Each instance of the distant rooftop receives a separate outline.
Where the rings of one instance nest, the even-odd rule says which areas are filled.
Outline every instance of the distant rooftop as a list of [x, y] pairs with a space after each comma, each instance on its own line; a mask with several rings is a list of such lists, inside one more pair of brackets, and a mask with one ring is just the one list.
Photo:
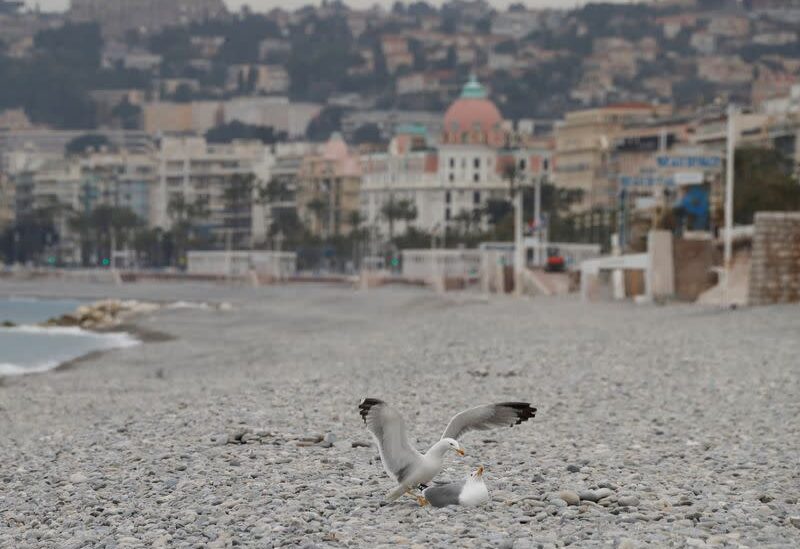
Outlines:
[[423, 136], [427, 136], [428, 132], [427, 128], [423, 125], [419, 124], [405, 124], [397, 127], [396, 133], [410, 135]]

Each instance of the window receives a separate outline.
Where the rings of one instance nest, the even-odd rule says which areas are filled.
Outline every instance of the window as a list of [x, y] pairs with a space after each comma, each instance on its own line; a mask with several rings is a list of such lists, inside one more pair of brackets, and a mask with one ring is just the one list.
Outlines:
[[455, 168], [455, 160], [454, 158], [450, 158], [449, 164], [450, 166], [450, 168]]
[[451, 219], [451, 212], [450, 208], [446, 208], [445, 213], [445, 220], [448, 221]]
[[478, 182], [480, 181], [480, 174], [478, 173], [474, 173], [473, 177], [473, 181], [477, 183]]
[[454, 180], [455, 178], [453, 173], [450, 173], [449, 176], [449, 180], [451, 183], [455, 181]]
[[519, 169], [521, 170], [525, 170], [526, 168], [526, 161], [525, 159], [521, 159], [519, 162]]
[[451, 202], [451, 193], [452, 192], [448, 191], [445, 194], [445, 202], [448, 204], [452, 203]]
[[542, 164], [544, 172], [549, 171], [549, 159], [545, 158], [544, 160], [543, 158], [543, 164]]
[[475, 191], [473, 194], [473, 202], [475, 205], [480, 204], [481, 200], [481, 195], [480, 191]]
[[475, 158], [473, 163], [475, 169], [479, 169], [481, 164], [480, 158]]

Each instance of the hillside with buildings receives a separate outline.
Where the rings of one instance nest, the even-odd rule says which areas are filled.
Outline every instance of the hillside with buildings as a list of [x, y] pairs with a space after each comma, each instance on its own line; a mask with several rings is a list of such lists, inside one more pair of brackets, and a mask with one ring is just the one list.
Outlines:
[[[800, 73], [800, 7], [786, 0], [675, 0], [623, 6], [591, 3], [575, 11], [529, 10], [517, 5], [500, 12], [483, 0], [454, 0], [438, 9], [421, 1], [388, 9], [355, 10], [338, 1], [291, 11], [277, 10], [264, 14], [227, 12], [222, 1], [73, 0], [70, 10], [61, 16], [15, 11], [13, 2], [0, 12], [0, 33], [3, 45], [0, 72], [11, 85], [0, 96], [0, 109], [23, 109], [32, 124], [63, 128], [132, 127], [148, 131], [205, 130], [223, 118], [237, 118], [287, 131], [290, 124], [272, 111], [289, 110], [297, 120], [290, 133], [303, 135], [319, 109], [331, 110], [329, 127], [336, 130], [370, 124], [369, 110], [401, 112], [425, 120], [421, 112], [441, 112], [472, 73], [489, 88], [502, 113], [510, 119], [552, 119], [577, 108], [632, 101], [666, 104], [681, 112], [719, 100], [758, 105], [769, 98], [785, 95]], [[41, 106], [49, 92], [36, 86], [47, 78], [69, 94], [61, 101], [73, 111], [68, 117]]]
[[[339, 2], [287, 11], [229, 13], [220, 1], [75, 0], [66, 14], [40, 14], [6, 1], [0, 11], [0, 128], [0, 250], [8, 262], [46, 262], [63, 265], [96, 265], [117, 252], [131, 265], [183, 267], [187, 249], [299, 249], [316, 265], [322, 260], [338, 268], [405, 247], [454, 246], [512, 238], [511, 197], [521, 188], [527, 234], [609, 247], [611, 234], [620, 233], [623, 248], [641, 248], [648, 227], [716, 231], [720, 224], [727, 103], [742, 106], [736, 119], [738, 143], [774, 154], [774, 181], [749, 180], [765, 187], [766, 202], [794, 208], [800, 152], [800, 6], [783, 0], [675, 0], [628, 6], [590, 4], [574, 11], [532, 10], [517, 5], [500, 12], [481, 0], [454, 0], [436, 8], [421, 1], [388, 9], [354, 10]], [[767, 152], [744, 156], [755, 163]]]

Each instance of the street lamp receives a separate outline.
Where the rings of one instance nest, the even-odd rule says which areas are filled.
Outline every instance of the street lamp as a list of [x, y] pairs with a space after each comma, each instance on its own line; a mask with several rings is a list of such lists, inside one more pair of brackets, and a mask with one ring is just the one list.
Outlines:
[[737, 112], [735, 105], [729, 103], [727, 113], [727, 142], [726, 175], [725, 204], [724, 212], [725, 218], [724, 253], [724, 297], [723, 301], [725, 306], [730, 306], [730, 281], [732, 258], [733, 207], [734, 177], [734, 163], [736, 136], [736, 128], [735, 119]]

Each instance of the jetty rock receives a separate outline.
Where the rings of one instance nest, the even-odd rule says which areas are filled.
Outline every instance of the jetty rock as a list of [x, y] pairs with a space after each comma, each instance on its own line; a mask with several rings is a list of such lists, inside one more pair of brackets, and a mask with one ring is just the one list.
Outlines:
[[43, 325], [61, 327], [73, 327], [77, 326], [89, 330], [107, 330], [117, 327], [124, 321], [134, 316], [154, 312], [161, 308], [159, 304], [130, 300], [124, 301], [113, 299], [106, 299], [87, 305], [78, 306], [74, 314], [66, 314], [49, 320]]

